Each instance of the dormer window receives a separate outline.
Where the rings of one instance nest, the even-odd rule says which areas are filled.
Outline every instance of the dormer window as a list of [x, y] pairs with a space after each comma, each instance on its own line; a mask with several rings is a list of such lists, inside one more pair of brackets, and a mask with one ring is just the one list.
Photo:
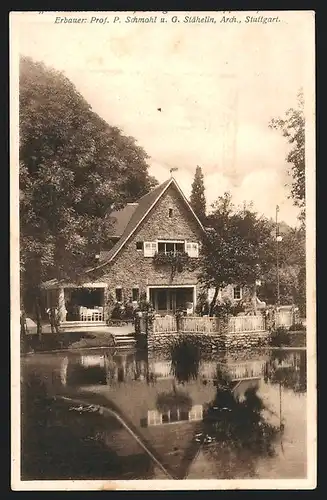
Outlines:
[[168, 215], [169, 218], [172, 218], [173, 214], [173, 209], [171, 208], [169, 208]]
[[143, 250], [143, 243], [142, 241], [138, 241], [137, 243], [136, 241], [136, 249], [139, 250]]

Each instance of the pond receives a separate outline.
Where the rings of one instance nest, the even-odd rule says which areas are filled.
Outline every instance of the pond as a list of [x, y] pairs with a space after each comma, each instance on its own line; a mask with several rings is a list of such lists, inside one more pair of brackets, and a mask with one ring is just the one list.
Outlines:
[[141, 351], [116, 352], [108, 349], [32, 354], [22, 358], [22, 479], [244, 479], [287, 479], [306, 478], [307, 459], [306, 440], [306, 353], [304, 349], [264, 350], [234, 355], [226, 353], [200, 354], [198, 349], [180, 345], [169, 356]]

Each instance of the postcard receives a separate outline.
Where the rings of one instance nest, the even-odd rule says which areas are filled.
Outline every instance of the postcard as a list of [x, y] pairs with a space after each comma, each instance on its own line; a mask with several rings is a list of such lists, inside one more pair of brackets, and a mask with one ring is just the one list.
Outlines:
[[212, 12], [136, 11], [10, 12], [10, 25], [11, 387], [11, 485], [13, 490], [153, 490], [314, 489], [317, 484], [315, 186], [315, 12], [303, 11], [216, 11]]

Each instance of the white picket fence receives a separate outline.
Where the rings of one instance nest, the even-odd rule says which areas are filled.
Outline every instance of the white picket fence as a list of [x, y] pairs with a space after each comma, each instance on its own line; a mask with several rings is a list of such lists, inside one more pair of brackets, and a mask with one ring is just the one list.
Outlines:
[[229, 318], [229, 322], [228, 329], [229, 333], [255, 332], [265, 331], [265, 322], [264, 317], [260, 315], [256, 316], [248, 315], [238, 316]]
[[184, 332], [199, 333], [216, 333], [220, 331], [221, 324], [219, 318], [207, 317], [182, 317], [181, 320], [180, 330]]
[[[223, 324], [219, 318], [211, 317], [181, 317], [178, 325], [175, 317], [171, 316], [164, 317], [155, 317], [153, 327], [155, 333], [171, 333], [179, 331], [186, 333], [204, 333], [208, 334], [221, 333], [223, 326]], [[255, 332], [265, 331], [265, 319], [261, 316], [238, 316], [229, 318], [228, 331], [230, 333]]]
[[153, 327], [154, 333], [172, 333], [177, 332], [177, 322], [175, 317], [173, 316], [167, 316], [163, 317], [155, 317], [154, 320]]

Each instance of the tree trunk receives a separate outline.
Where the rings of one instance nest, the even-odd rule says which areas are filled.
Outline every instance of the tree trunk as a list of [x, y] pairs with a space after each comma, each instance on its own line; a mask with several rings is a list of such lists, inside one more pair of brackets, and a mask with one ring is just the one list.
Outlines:
[[20, 334], [21, 348], [22, 352], [26, 353], [27, 341], [27, 336], [26, 321], [26, 317], [24, 309], [22, 309], [20, 315]]
[[215, 306], [219, 291], [220, 287], [216, 287], [215, 290], [215, 292], [212, 300], [210, 304], [209, 311], [209, 316], [211, 317], [213, 316], [213, 312], [214, 306]]
[[37, 334], [40, 341], [42, 338], [42, 325], [41, 320], [42, 316], [41, 315], [40, 296], [40, 291], [37, 287], [37, 289], [35, 289], [35, 296], [34, 300], [35, 304], [36, 322], [37, 326]]
[[253, 286], [252, 301], [254, 315], [257, 315], [257, 289], [256, 284]]

